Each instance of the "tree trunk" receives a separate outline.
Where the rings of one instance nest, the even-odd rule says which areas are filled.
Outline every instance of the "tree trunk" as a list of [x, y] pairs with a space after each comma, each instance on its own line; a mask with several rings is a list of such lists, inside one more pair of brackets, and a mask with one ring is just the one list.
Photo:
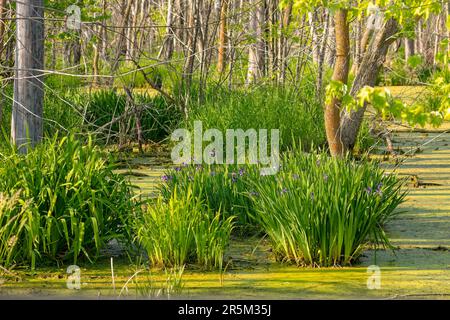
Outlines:
[[223, 73], [226, 63], [226, 57], [227, 35], [227, 20], [228, 4], [228, 0], [222, 0], [221, 8], [220, 21], [219, 38], [218, 59], [217, 70], [219, 73]]
[[[355, 78], [350, 93], [352, 96], [356, 96], [361, 89], [365, 86], [374, 86], [380, 68], [384, 62], [389, 47], [395, 40], [394, 36], [397, 32], [399, 28], [397, 22], [393, 19], [389, 19], [384, 25], [381, 30], [379, 30], [370, 46], [367, 49], [362, 61], [361, 65]], [[356, 142], [357, 135], [366, 109], [366, 105], [357, 111], [352, 111], [349, 113], [344, 110], [341, 121], [341, 139], [343, 144], [344, 150], [352, 150]]]
[[[347, 10], [344, 9], [340, 9], [336, 11], [334, 18], [335, 24], [336, 52], [336, 58], [332, 80], [341, 82], [346, 84], [348, 80], [349, 66], [349, 26], [347, 20]], [[331, 102], [325, 107], [325, 126], [327, 138], [331, 155], [334, 156], [342, 156], [344, 151], [340, 137], [340, 114], [341, 100], [337, 98], [333, 98]]]
[[1, 60], [4, 47], [5, 25], [4, 16], [4, 14], [6, 10], [6, 0], [0, 0], [0, 62]]
[[279, 80], [284, 83], [286, 75], [288, 50], [286, 33], [288, 30], [290, 23], [293, 4], [289, 3], [286, 8], [282, 11], [280, 21], [279, 49], [278, 50], [278, 63], [280, 70]]
[[311, 10], [313, 11], [308, 13], [308, 19], [310, 26], [311, 38], [312, 44], [311, 42], [312, 53], [313, 63], [317, 63], [319, 59], [319, 50], [320, 46], [319, 37], [317, 29], [318, 17], [317, 9], [313, 9]]
[[166, 61], [167, 61], [171, 60], [173, 55], [174, 49], [174, 40], [173, 19], [173, 0], [168, 0], [167, 16], [166, 20], [167, 20], [166, 24], [167, 23], [166, 35], [162, 48], [163, 53], [164, 51], [164, 57]]
[[[198, 7], [195, 0], [189, 0], [188, 25], [188, 33], [187, 54], [184, 71], [184, 81], [186, 92], [189, 92], [192, 80], [194, 68], [194, 64], [196, 53], [198, 33], [198, 19], [196, 19]], [[187, 109], [184, 109], [185, 115], [187, 118]]]
[[360, 65], [365, 54], [371, 38], [374, 32], [375, 31], [371, 28], [366, 28], [363, 34], [360, 42], [360, 46], [357, 51], [358, 54], [355, 57], [355, 58], [354, 62], [352, 66], [351, 73], [355, 75], [358, 73]]
[[264, 9], [262, 5], [259, 0], [252, 0], [253, 9], [251, 13], [250, 29], [251, 33], [251, 37], [254, 39], [249, 48], [249, 59], [247, 77], [247, 85], [254, 82], [263, 76], [264, 68], [264, 58], [265, 46], [264, 42], [262, 38], [263, 34], [263, 30], [262, 23], [264, 19]]
[[29, 148], [28, 143], [32, 147], [41, 141], [43, 133], [43, 99], [44, 97], [42, 71], [44, 67], [44, 0], [23, 0], [17, 3], [16, 12], [17, 17], [16, 30], [17, 37], [16, 46], [16, 58], [14, 92], [14, 100], [12, 116], [11, 133], [12, 142], [19, 147], [20, 152], [26, 153]]
[[413, 56], [415, 54], [414, 47], [415, 47], [414, 43], [414, 39], [407, 38], [406, 37], [404, 41], [405, 49], [405, 60], [408, 61], [409, 57]]
[[327, 47], [327, 43], [328, 39], [329, 29], [331, 18], [329, 11], [325, 11], [324, 16], [325, 21], [324, 24], [324, 28], [323, 35], [319, 50], [318, 65], [317, 90], [318, 92], [322, 92], [321, 88], [322, 88], [323, 79], [324, 67], [325, 56]]
[[[4, 12], [6, 11], [6, 0], [0, 0], [0, 61], [3, 61], [2, 58], [3, 51], [4, 47], [4, 43], [5, 25], [5, 21], [3, 20], [4, 16]], [[2, 122], [3, 108], [3, 94], [1, 94], [0, 99], [0, 127]]]

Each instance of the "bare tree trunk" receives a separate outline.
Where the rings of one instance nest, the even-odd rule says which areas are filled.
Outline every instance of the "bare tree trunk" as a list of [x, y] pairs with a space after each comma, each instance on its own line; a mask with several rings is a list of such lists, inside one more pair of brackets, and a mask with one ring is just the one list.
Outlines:
[[[347, 10], [343, 9], [340, 9], [336, 11], [334, 18], [335, 22], [336, 54], [336, 60], [332, 80], [341, 82], [346, 84], [348, 80], [350, 52], [349, 41], [349, 26], [347, 20]], [[342, 143], [340, 140], [340, 109], [342, 101], [338, 98], [333, 98], [331, 102], [325, 107], [325, 126], [327, 138], [331, 155], [334, 156], [342, 156], [344, 151]]]
[[[184, 70], [184, 81], [187, 92], [189, 92], [192, 80], [193, 73], [194, 69], [194, 64], [196, 52], [198, 33], [198, 19], [196, 19], [198, 8], [195, 0], [189, 0], [188, 26], [189, 30], [188, 31], [187, 55], [186, 62]], [[187, 115], [187, 110], [184, 110], [186, 117]]]
[[[4, 17], [4, 13], [6, 10], [6, 0], [0, 0], [0, 61], [2, 61], [2, 57], [4, 46], [5, 25]], [[0, 126], [2, 122], [3, 108], [3, 95], [1, 95], [0, 98]]]
[[164, 51], [164, 57], [166, 61], [171, 60], [173, 55], [174, 49], [174, 40], [173, 19], [173, 0], [168, 0], [168, 2], [166, 22], [167, 25], [166, 34], [162, 47], [160, 55], [160, 57]]
[[286, 75], [287, 63], [286, 58], [287, 60], [288, 51], [287, 42], [287, 38], [285, 34], [289, 27], [290, 23], [293, 4], [289, 3], [284, 10], [281, 15], [280, 22], [281, 26], [280, 27], [279, 43], [278, 56], [278, 63], [280, 67], [280, 71], [279, 80], [284, 83]]
[[249, 51], [249, 59], [247, 77], [247, 85], [254, 82], [263, 76], [264, 68], [264, 59], [265, 45], [263, 39], [262, 41], [263, 31], [262, 22], [264, 18], [264, 9], [259, 0], [252, 0], [252, 5], [253, 9], [251, 13], [251, 18], [250, 25], [251, 37], [255, 40], [250, 44]]
[[[107, 58], [107, 51], [108, 43], [107, 45], [108, 39], [108, 37], [106, 25], [106, 18], [104, 18], [102, 22], [101, 31], [101, 52], [102, 58], [106, 60]], [[107, 1], [105, 0], [103, 0], [102, 7], [102, 13], [103, 17], [106, 17], [107, 7]]]
[[312, 44], [311, 42], [312, 54], [313, 62], [318, 64], [319, 56], [320, 45], [317, 27], [318, 21], [318, 15], [317, 8], [316, 8], [311, 10], [313, 11], [308, 13], [308, 19], [310, 26], [311, 38]]
[[329, 67], [333, 67], [335, 62], [336, 49], [336, 45], [334, 37], [335, 30], [334, 27], [334, 19], [331, 18], [330, 23], [329, 38], [328, 36], [327, 45], [325, 59], [326, 62]]
[[99, 47], [100, 37], [98, 41], [94, 46], [93, 68], [93, 86], [98, 85], [99, 66]]
[[[399, 28], [397, 22], [393, 19], [389, 19], [384, 25], [381, 30], [379, 30], [369, 48], [367, 48], [360, 67], [353, 83], [350, 94], [355, 97], [364, 86], [374, 86], [380, 68], [384, 62], [389, 47], [395, 40], [394, 36], [397, 32]], [[352, 150], [356, 142], [357, 135], [366, 109], [366, 105], [357, 111], [352, 111], [349, 113], [344, 110], [341, 121], [341, 137], [344, 148], [344, 150]]]
[[121, 56], [126, 53], [127, 48], [126, 45], [126, 39], [127, 35], [125, 26], [126, 27], [127, 27], [129, 23], [130, 13], [131, 15], [131, 9], [133, 1], [131, 0], [127, 0], [129, 1], [124, 0], [125, 12], [122, 21], [121, 25], [123, 28], [120, 32], [117, 46], [117, 50], [116, 55], [111, 68], [111, 73], [114, 74], [117, 70], [119, 66]]
[[[450, 17], [450, 1], [447, 1], [446, 6], [446, 20], [444, 21], [449, 21]], [[447, 39], [449, 39], [447, 46], [447, 54], [449, 54], [450, 52], [450, 28], [447, 28]], [[450, 64], [447, 67], [449, 71], [450, 69]]]
[[352, 66], [351, 70], [352, 74], [357, 74], [361, 63], [370, 41], [375, 31], [371, 28], [366, 28], [362, 36], [359, 49], [357, 50], [358, 54], [355, 56], [355, 60]]
[[414, 39], [406, 38], [404, 39], [405, 51], [405, 59], [407, 62], [409, 58], [415, 54], [415, 50]]
[[21, 152], [26, 153], [29, 147], [23, 144], [31, 144], [32, 147], [41, 141], [43, 133], [43, 99], [44, 97], [42, 71], [44, 67], [44, 5], [43, 0], [23, 0], [17, 3], [16, 12], [17, 18], [16, 31], [17, 35], [16, 48], [16, 59], [14, 93], [14, 100], [12, 116], [11, 133], [12, 142], [17, 146]]
[[221, 7], [220, 21], [219, 38], [218, 59], [217, 70], [219, 73], [223, 73], [226, 63], [226, 57], [227, 35], [227, 21], [228, 5], [228, 1], [230, 0], [222, 0]]
[[8, 0], [0, 0], [0, 61], [1, 59], [4, 47], [5, 27], [4, 14], [6, 10], [6, 1]]
[[323, 36], [320, 46], [319, 50], [318, 63], [318, 73], [317, 84], [318, 92], [321, 92], [322, 84], [323, 80], [324, 64], [327, 45], [329, 30], [330, 23], [331, 17], [330, 13], [327, 10], [325, 13], [325, 18], [324, 16], [325, 22]]

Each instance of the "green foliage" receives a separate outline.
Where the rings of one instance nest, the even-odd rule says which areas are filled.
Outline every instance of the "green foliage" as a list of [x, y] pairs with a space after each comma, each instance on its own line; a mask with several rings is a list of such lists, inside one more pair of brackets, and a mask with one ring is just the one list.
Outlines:
[[385, 174], [376, 164], [364, 162], [360, 163], [351, 160], [330, 158], [325, 154], [305, 154], [296, 152], [286, 154], [283, 163], [283, 170], [276, 176], [268, 176], [252, 181], [251, 185], [257, 195], [254, 202], [257, 219], [273, 244], [274, 252], [279, 260], [295, 262], [300, 265], [325, 266], [346, 265], [355, 260], [370, 240], [386, 246], [389, 242], [382, 227], [393, 215], [395, 208], [404, 200], [404, 193], [400, 191], [401, 185], [395, 176]]
[[360, 154], [368, 153], [368, 152], [372, 151], [371, 149], [375, 147], [378, 144], [382, 143], [381, 139], [379, 138], [374, 137], [371, 133], [370, 127], [369, 120], [363, 120], [359, 131], [354, 149], [354, 151]]
[[46, 137], [52, 137], [60, 131], [75, 132], [81, 132], [83, 129], [83, 111], [76, 102], [76, 100], [79, 94], [79, 91], [75, 89], [68, 89], [64, 90], [46, 90], [44, 102], [44, 133]]
[[217, 268], [222, 269], [224, 252], [228, 244], [233, 226], [233, 216], [223, 220], [220, 211], [212, 210], [194, 196], [191, 190], [184, 192], [175, 192], [167, 199], [159, 198], [155, 201], [148, 204], [147, 210], [136, 222], [136, 231], [137, 239], [145, 249], [152, 265], [161, 267], [165, 266], [180, 267], [186, 264], [194, 263], [206, 269]]
[[82, 78], [74, 75], [70, 75], [50, 74], [52, 75], [47, 75], [45, 78], [45, 82], [46, 88], [47, 88], [51, 90], [57, 90], [58, 92], [62, 92], [69, 89], [73, 89], [80, 88], [82, 85]]
[[383, 224], [393, 216], [394, 209], [403, 201], [404, 193], [400, 190], [401, 184], [395, 176], [385, 174], [376, 163], [357, 162], [347, 159], [333, 159], [322, 153], [307, 154], [298, 151], [285, 153], [282, 163], [282, 170], [275, 176], [261, 176], [258, 165], [247, 165], [239, 167], [223, 165], [199, 166], [187, 166], [173, 170], [163, 177], [162, 196], [167, 202], [178, 193], [189, 194], [203, 202], [211, 209], [222, 208], [223, 218], [237, 215], [240, 229], [247, 231], [259, 231], [261, 227], [272, 241], [275, 253], [280, 260], [293, 262], [300, 264], [326, 266], [351, 263], [370, 240], [387, 246], [388, 242], [382, 228]]
[[[95, 91], [88, 95], [86, 103], [86, 116], [88, 123], [92, 124], [92, 130], [106, 125], [116, 118], [123, 114], [125, 112], [126, 104], [126, 97], [118, 94], [115, 90], [101, 90], [99, 91]], [[116, 134], [119, 130], [119, 123], [115, 122], [106, 129], [110, 133]]]
[[401, 101], [393, 97], [388, 89], [384, 88], [374, 88], [366, 86], [358, 93], [356, 100], [346, 107], [353, 108], [361, 107], [366, 103], [370, 103], [381, 116], [383, 119], [390, 118], [399, 119], [413, 126], [417, 125], [424, 126], [428, 123], [436, 127], [442, 124], [444, 120], [450, 119], [450, 108], [447, 108], [448, 105], [443, 102], [439, 109], [427, 113], [424, 106], [419, 103], [411, 106], [407, 106]]
[[168, 201], [176, 191], [183, 194], [191, 192], [195, 198], [199, 199], [205, 203], [212, 211], [221, 211], [224, 218], [237, 217], [237, 224], [240, 232], [243, 233], [254, 231], [255, 227], [255, 222], [250, 218], [253, 207], [252, 201], [246, 196], [248, 185], [246, 181], [253, 178], [259, 177], [259, 172], [255, 166], [217, 165], [209, 165], [207, 166], [183, 166], [168, 171], [163, 177], [163, 182], [160, 187], [161, 195]]
[[33, 219], [36, 219], [35, 211], [30, 200], [25, 201], [21, 199], [21, 194], [18, 192], [9, 197], [0, 193], [0, 265], [7, 267], [13, 264], [17, 258], [33, 251], [33, 245], [36, 238], [36, 230], [28, 227], [35, 224], [34, 223]]
[[16, 224], [18, 245], [13, 249], [18, 251], [9, 253], [7, 261], [0, 261], [0, 263], [31, 263], [33, 268], [37, 261], [54, 260], [72, 261], [76, 263], [79, 257], [83, 256], [89, 259], [99, 255], [100, 250], [106, 242], [114, 238], [130, 237], [125, 228], [134, 210], [131, 187], [122, 176], [113, 173], [113, 167], [104, 159], [104, 155], [93, 144], [92, 140], [80, 141], [72, 135], [60, 139], [56, 137], [44, 143], [25, 155], [18, 154], [12, 149], [9, 155], [0, 154], [0, 192], [10, 196], [19, 195], [13, 210], [7, 210], [0, 226], [0, 238], [6, 239], [10, 233], [8, 225], [21, 220], [21, 231]]
[[339, 9], [344, 9], [348, 10], [352, 17], [361, 19], [365, 13], [369, 13], [376, 6], [382, 9], [385, 20], [392, 18], [396, 19], [401, 26], [409, 27], [421, 18], [428, 19], [431, 14], [439, 13], [442, 9], [441, 2], [434, 0], [363, 0], [356, 2], [348, 0], [331, 1], [325, 0], [281, 0], [282, 6], [285, 6], [289, 3], [293, 3], [293, 11], [299, 13], [306, 13], [311, 11], [315, 8], [320, 7], [328, 8], [333, 11]]
[[282, 150], [286, 150], [294, 145], [301, 145], [307, 150], [313, 145], [319, 146], [325, 144], [323, 110], [320, 102], [315, 95], [315, 89], [313, 84], [305, 84], [298, 92], [288, 89], [266, 86], [252, 89], [230, 90], [224, 87], [210, 87], [205, 94], [204, 101], [200, 104], [191, 99], [191, 113], [187, 126], [191, 127], [194, 121], [202, 121], [204, 130], [215, 128], [223, 132], [227, 129], [241, 129], [245, 130], [252, 129], [280, 129], [280, 146]]
[[[178, 107], [171, 104], [167, 103], [166, 99], [158, 95], [153, 97], [147, 94], [135, 94], [135, 104], [141, 110], [140, 114], [144, 140], [155, 142], [159, 142], [166, 138], [179, 122], [181, 118], [181, 113]], [[116, 121], [112, 124], [108, 126], [111, 121], [125, 114], [127, 105], [127, 100], [125, 95], [112, 90], [100, 90], [92, 93], [82, 100], [81, 103], [85, 104], [87, 121], [91, 124], [90, 129], [95, 130], [101, 126], [105, 135], [112, 136], [111, 142], [117, 142], [116, 138], [119, 131], [119, 121]], [[135, 127], [135, 118], [132, 113], [125, 118], [130, 119], [129, 126], [131, 129]]]
[[414, 55], [409, 57], [407, 61], [401, 58], [395, 58], [389, 67], [385, 67], [383, 72], [381, 72], [377, 80], [377, 85], [382, 86], [382, 85], [391, 86], [416, 85], [425, 83], [432, 79], [433, 71], [433, 67], [425, 62], [422, 56], [418, 55]]

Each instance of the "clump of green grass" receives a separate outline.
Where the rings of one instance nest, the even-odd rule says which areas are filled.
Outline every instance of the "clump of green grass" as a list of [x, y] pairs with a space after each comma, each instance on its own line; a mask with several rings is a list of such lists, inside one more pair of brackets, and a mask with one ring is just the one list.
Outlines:
[[27, 233], [26, 227], [36, 218], [35, 211], [30, 200], [25, 201], [21, 199], [21, 193], [18, 192], [10, 196], [0, 194], [0, 265], [7, 267], [13, 264], [17, 257], [23, 254], [27, 251], [33, 250], [33, 243], [36, 237], [33, 229], [29, 229]]
[[192, 127], [194, 121], [202, 121], [204, 130], [215, 128], [224, 132], [228, 129], [255, 129], [280, 130], [280, 145], [282, 150], [286, 150], [296, 145], [301, 145], [305, 150], [309, 150], [312, 146], [320, 146], [326, 144], [322, 104], [316, 96], [314, 84], [307, 84], [298, 92], [289, 88], [265, 86], [259, 88], [230, 90], [224, 87], [216, 86], [208, 89], [202, 102], [198, 103], [194, 97], [189, 100], [191, 109], [187, 127]]
[[[29, 205], [16, 206], [14, 210], [6, 210], [0, 225], [0, 238], [9, 237], [11, 223], [17, 230], [17, 240], [19, 244], [5, 262], [22, 264], [31, 263], [33, 269], [37, 261], [72, 261], [76, 263], [79, 257], [96, 258], [104, 244], [114, 238], [131, 238], [126, 227], [135, 209], [131, 187], [125, 178], [113, 172], [113, 168], [103, 153], [94, 145], [92, 140], [82, 141], [71, 135], [63, 138], [55, 137], [32, 150], [26, 155], [19, 154], [13, 148], [8, 155], [0, 154], [0, 192], [11, 196], [20, 192], [19, 203]], [[21, 221], [20, 232], [16, 221]], [[0, 264], [5, 263], [1, 258]]]
[[192, 192], [195, 197], [203, 201], [211, 208], [223, 210], [222, 219], [231, 215], [238, 217], [236, 229], [243, 234], [262, 232], [266, 233], [272, 242], [275, 255], [281, 261], [293, 262], [300, 265], [327, 266], [350, 264], [356, 259], [367, 244], [372, 243], [388, 246], [389, 242], [383, 230], [383, 225], [395, 215], [395, 210], [403, 200], [405, 195], [401, 189], [402, 183], [393, 175], [386, 174], [376, 163], [363, 161], [359, 162], [348, 158], [342, 159], [331, 158], [325, 153], [304, 153], [299, 148], [295, 151], [286, 152], [282, 159], [280, 172], [272, 176], [260, 176], [260, 165], [229, 166], [225, 165], [193, 166], [183, 166], [167, 172], [163, 178], [164, 182], [161, 187], [162, 198], [171, 199], [177, 190], [181, 192]]
[[253, 202], [246, 194], [248, 184], [245, 182], [253, 176], [260, 176], [256, 166], [218, 165], [186, 165], [170, 170], [162, 177], [163, 182], [159, 187], [159, 191], [164, 199], [169, 200], [177, 190], [183, 193], [192, 192], [194, 196], [204, 202], [212, 211], [221, 211], [224, 218], [232, 217], [236, 217], [237, 228], [242, 234], [254, 231], [255, 227], [254, 222], [251, 218], [251, 212], [253, 209]]
[[164, 267], [178, 267], [188, 264], [195, 264], [206, 269], [217, 268], [222, 269], [224, 252], [228, 244], [233, 226], [233, 216], [223, 220], [220, 212], [213, 211], [195, 197], [190, 189], [185, 193], [175, 191], [169, 199], [158, 198], [154, 203], [149, 203], [147, 210], [136, 222], [135, 228], [138, 242], [144, 247], [153, 266]]
[[283, 163], [283, 169], [278, 175], [265, 177], [252, 181], [251, 185], [255, 192], [253, 196], [256, 215], [255, 218], [267, 234], [272, 243], [274, 252], [279, 260], [293, 262], [300, 265], [325, 266], [347, 265], [353, 262], [360, 254], [363, 248], [370, 242], [388, 246], [389, 242], [382, 226], [395, 215], [395, 210], [404, 199], [405, 193], [401, 191], [402, 184], [395, 176], [386, 174], [376, 163], [358, 162], [348, 159], [329, 158], [326, 154], [307, 154], [296, 152], [286, 154]]

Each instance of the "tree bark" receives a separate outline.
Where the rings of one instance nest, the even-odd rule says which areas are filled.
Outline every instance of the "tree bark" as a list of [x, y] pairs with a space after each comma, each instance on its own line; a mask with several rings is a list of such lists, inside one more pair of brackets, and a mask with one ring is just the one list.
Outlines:
[[[356, 96], [361, 89], [365, 86], [374, 86], [380, 68], [384, 62], [389, 47], [395, 40], [394, 36], [398, 31], [399, 27], [397, 23], [394, 19], [389, 19], [377, 33], [370, 47], [368, 47], [362, 61], [361, 65], [355, 78], [350, 93], [352, 96]], [[357, 135], [367, 106], [364, 106], [356, 111], [346, 112], [344, 110], [341, 121], [341, 139], [343, 144], [344, 150], [352, 150], [356, 142]]]
[[279, 80], [284, 83], [286, 75], [288, 50], [286, 33], [288, 30], [290, 23], [293, 4], [289, 3], [285, 9], [282, 12], [280, 20], [280, 31], [279, 40], [278, 59], [278, 63], [280, 70]]
[[325, 11], [324, 16], [325, 21], [324, 24], [324, 28], [322, 40], [320, 44], [318, 60], [318, 69], [317, 86], [318, 92], [321, 92], [322, 85], [323, 81], [324, 65], [325, 58], [327, 46], [330, 22], [331, 20], [331, 16], [329, 11]]
[[405, 49], [405, 60], [408, 61], [409, 57], [413, 56], [415, 54], [414, 47], [415, 47], [414, 43], [414, 39], [407, 38], [406, 37], [404, 41]]
[[5, 25], [4, 16], [4, 14], [6, 10], [6, 0], [0, 0], [0, 61], [1, 59], [4, 47]]
[[310, 26], [311, 38], [312, 44], [311, 42], [312, 53], [313, 63], [317, 63], [319, 59], [319, 51], [320, 45], [318, 31], [317, 32], [318, 14], [317, 9], [312, 9], [313, 11], [308, 13], [308, 19]]
[[[347, 20], [347, 10], [343, 9], [340, 9], [336, 11], [334, 18], [335, 24], [336, 54], [336, 58], [332, 80], [341, 82], [346, 84], [348, 80], [349, 66], [349, 55], [350, 51], [349, 38], [349, 26]], [[338, 98], [333, 98], [330, 103], [326, 105], [325, 112], [325, 126], [327, 138], [331, 155], [334, 156], [342, 156], [344, 152], [343, 146], [340, 137], [340, 109], [342, 101]]]
[[16, 12], [17, 19], [16, 28], [16, 58], [14, 92], [14, 100], [12, 116], [11, 133], [12, 142], [19, 147], [19, 151], [25, 154], [29, 149], [29, 145], [34, 146], [41, 141], [43, 134], [43, 102], [44, 94], [43, 87], [44, 49], [44, 0], [23, 0], [17, 3]]
[[171, 60], [173, 55], [174, 49], [174, 40], [173, 19], [173, 0], [168, 0], [167, 16], [166, 21], [167, 19], [167, 25], [166, 34], [162, 49], [164, 53], [164, 57], [166, 61], [167, 61]]
[[222, 0], [221, 7], [220, 22], [219, 37], [218, 60], [217, 69], [218, 73], [223, 73], [226, 63], [226, 57], [227, 35], [227, 20], [228, 4], [228, 0]]
[[264, 72], [264, 68], [265, 45], [263, 39], [263, 29], [262, 23], [264, 20], [264, 9], [262, 5], [259, 0], [252, 0], [253, 9], [251, 13], [250, 29], [251, 33], [251, 37], [254, 39], [249, 48], [249, 59], [247, 77], [247, 84], [251, 84], [263, 76]]

